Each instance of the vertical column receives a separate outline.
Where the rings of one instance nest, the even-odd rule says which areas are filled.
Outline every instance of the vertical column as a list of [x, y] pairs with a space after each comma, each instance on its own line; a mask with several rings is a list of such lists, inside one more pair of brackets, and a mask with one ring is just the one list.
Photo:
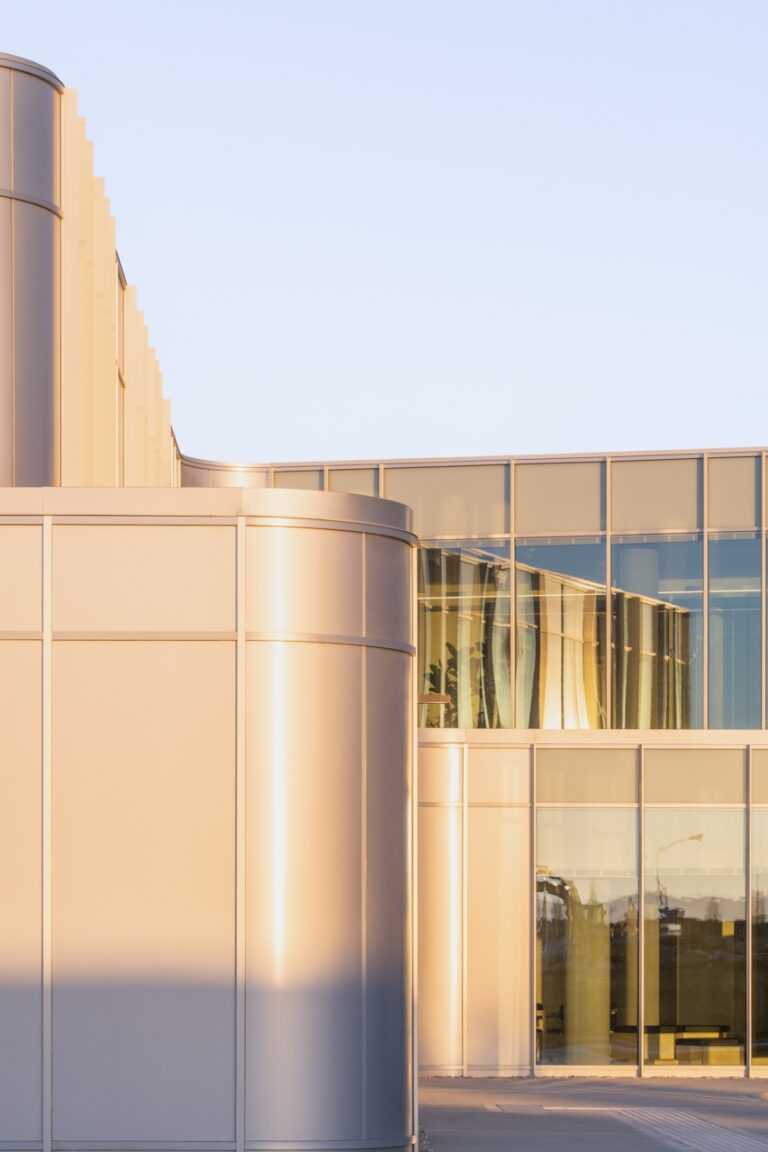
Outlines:
[[606, 683], [605, 692], [606, 728], [616, 727], [613, 712], [613, 637], [612, 564], [611, 503], [611, 458], [605, 457], [605, 489], [604, 493], [605, 507], [604, 511], [605, 521], [606, 573], [606, 665], [605, 669]]
[[703, 565], [702, 569], [703, 583], [702, 597], [703, 605], [702, 640], [703, 658], [702, 692], [703, 696], [702, 706], [703, 728], [709, 729], [709, 662], [710, 658], [709, 635], [709, 469], [709, 458], [705, 453], [701, 459], [701, 492], [703, 555]]
[[638, 865], [639, 913], [639, 952], [638, 965], [639, 969], [638, 992], [638, 1051], [639, 1075], [643, 1075], [646, 1045], [645, 1038], [645, 992], [646, 974], [645, 957], [646, 937], [645, 884], [645, 833], [644, 810], [645, 779], [644, 766], [644, 746], [640, 745], [638, 751]]
[[746, 983], [745, 1011], [746, 1015], [745, 1042], [745, 1066], [747, 1076], [751, 1076], [753, 1041], [753, 864], [752, 839], [752, 746], [747, 744], [746, 751], [746, 904]]
[[34, 486], [58, 484], [60, 475], [59, 420], [60, 350], [59, 316], [60, 298], [60, 90], [55, 77], [43, 69], [12, 57], [0, 57], [0, 484]]

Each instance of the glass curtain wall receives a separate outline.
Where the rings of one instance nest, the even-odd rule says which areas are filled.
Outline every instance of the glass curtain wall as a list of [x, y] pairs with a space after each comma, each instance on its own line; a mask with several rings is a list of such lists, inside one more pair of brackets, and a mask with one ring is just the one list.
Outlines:
[[745, 809], [685, 808], [676, 807], [645, 810], [645, 872], [644, 1057], [647, 1065], [743, 1065], [745, 1061], [746, 983]]
[[703, 546], [701, 534], [614, 536], [612, 545], [613, 689], [613, 728], [700, 728], [703, 722], [702, 664], [703, 660]]
[[708, 637], [709, 657], [709, 712], [708, 723], [710, 728], [755, 728], [761, 726], [761, 545], [758, 533], [723, 533], [709, 536], [709, 575]]
[[422, 542], [419, 552], [418, 610], [419, 720], [420, 727], [455, 728], [508, 728], [512, 726], [511, 698], [510, 639], [511, 633], [509, 544], [504, 540]]
[[536, 1059], [539, 1064], [593, 1065], [637, 1063], [638, 944], [637, 810], [604, 808], [538, 808], [537, 817]]
[[[762, 534], [751, 532], [713, 532], [706, 541], [701, 533], [621, 534], [610, 539], [611, 595], [607, 595], [607, 543], [604, 535], [572, 537], [519, 537], [514, 542], [514, 573], [511, 564], [509, 537], [422, 541], [419, 568], [419, 610], [420, 726], [443, 728], [598, 729], [701, 729], [704, 721], [704, 659], [708, 660], [708, 727], [725, 729], [760, 728], [762, 699], [761, 654], [765, 613], [761, 601]], [[708, 652], [704, 652], [704, 550], [707, 546], [709, 584], [707, 600]], [[609, 717], [607, 682], [610, 668], [612, 692]], [[513, 626], [515, 649], [510, 649]]]
[[753, 917], [752, 934], [752, 1062], [761, 1065], [768, 1065], [768, 808], [755, 808], [752, 812], [752, 913]]
[[517, 539], [515, 550], [516, 612], [516, 669], [515, 702], [516, 725], [521, 728], [597, 729], [606, 727], [606, 674], [607, 632], [606, 593], [606, 547], [603, 537], [579, 538]]

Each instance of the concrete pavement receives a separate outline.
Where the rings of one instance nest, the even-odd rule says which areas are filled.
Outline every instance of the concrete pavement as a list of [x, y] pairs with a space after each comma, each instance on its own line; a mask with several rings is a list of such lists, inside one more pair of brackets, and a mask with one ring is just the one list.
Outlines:
[[420, 1123], [434, 1152], [592, 1152], [596, 1149], [619, 1149], [623, 1152], [655, 1152], [672, 1148], [700, 1152], [768, 1152], [768, 1081], [736, 1079], [689, 1080], [635, 1079], [479, 1079], [423, 1078], [420, 1093]]

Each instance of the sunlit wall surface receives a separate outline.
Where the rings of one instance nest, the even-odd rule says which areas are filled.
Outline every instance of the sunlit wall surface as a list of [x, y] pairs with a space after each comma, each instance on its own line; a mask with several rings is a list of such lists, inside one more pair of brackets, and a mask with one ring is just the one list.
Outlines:
[[0, 1141], [6, 1148], [303, 1148], [410, 1149], [413, 1135], [413, 786], [414, 544], [406, 509], [380, 500], [316, 492], [48, 489], [3, 490], [0, 547], [0, 684], [6, 720], [0, 729]]
[[178, 486], [180, 461], [158, 364], [133, 288], [127, 286], [115, 249], [115, 226], [103, 182], [94, 175], [93, 148], [77, 110], [76, 94], [40, 65], [0, 53], [0, 486]]

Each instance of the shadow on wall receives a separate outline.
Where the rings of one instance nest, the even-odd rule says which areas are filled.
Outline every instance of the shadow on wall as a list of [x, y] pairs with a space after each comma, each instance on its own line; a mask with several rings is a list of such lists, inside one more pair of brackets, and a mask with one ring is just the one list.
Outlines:
[[[211, 1146], [232, 1144], [236, 1137], [236, 985], [147, 979], [140, 981], [55, 981], [52, 999], [52, 1136], [58, 1141], [157, 1145], [160, 1141]], [[255, 985], [246, 988], [245, 1127], [247, 1141], [349, 1142], [352, 1147], [372, 1142], [398, 1148], [410, 1144], [411, 1068], [407, 1036], [403, 972], [395, 972], [363, 990], [362, 980], [283, 989]], [[39, 1143], [42, 1139], [43, 1092], [42, 993], [39, 985], [9, 981], [0, 986], [0, 1142]], [[366, 1016], [376, 1027], [366, 1029]]]

